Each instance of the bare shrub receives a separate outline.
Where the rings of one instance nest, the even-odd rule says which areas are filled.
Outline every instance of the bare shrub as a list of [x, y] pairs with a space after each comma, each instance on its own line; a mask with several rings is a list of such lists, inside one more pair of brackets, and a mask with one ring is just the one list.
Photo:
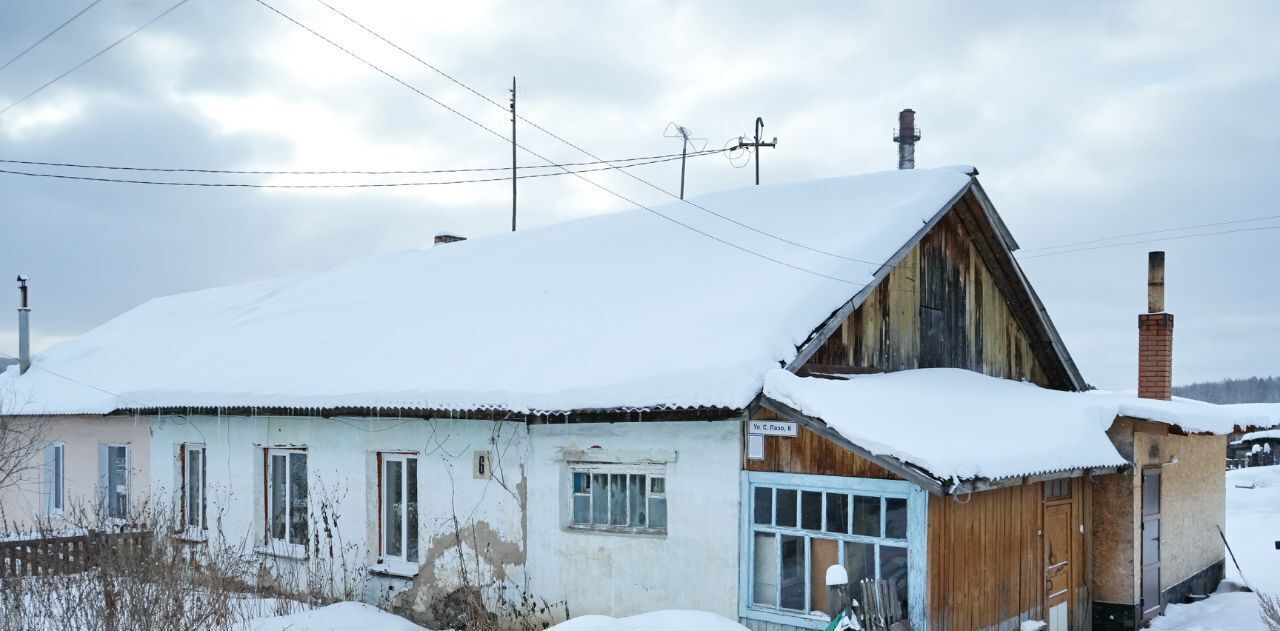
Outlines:
[[47, 418], [37, 416], [21, 415], [24, 406], [18, 404], [17, 398], [12, 392], [0, 391], [0, 491], [34, 480], [38, 480], [39, 471], [43, 464], [41, 456], [49, 425]]
[[238, 541], [224, 536], [222, 510], [209, 517], [214, 529], [207, 538], [177, 529], [173, 513], [143, 502], [130, 507], [128, 522], [106, 519], [95, 506], [71, 506], [56, 529], [51, 522], [36, 524], [8, 537], [32, 541], [31, 554], [17, 568], [18, 576], [0, 576], [0, 631], [50, 631], [71, 628], [87, 631], [117, 631], [137, 629], [232, 629], [251, 618], [295, 613], [308, 608], [357, 598], [363, 580], [358, 547], [342, 542], [334, 501], [322, 498], [315, 505], [306, 559], [279, 559], [255, 553], [256, 533], [247, 533]]
[[1276, 596], [1259, 593], [1258, 596], [1260, 604], [1260, 616], [1267, 627], [1268, 631], [1280, 631], [1280, 596]]

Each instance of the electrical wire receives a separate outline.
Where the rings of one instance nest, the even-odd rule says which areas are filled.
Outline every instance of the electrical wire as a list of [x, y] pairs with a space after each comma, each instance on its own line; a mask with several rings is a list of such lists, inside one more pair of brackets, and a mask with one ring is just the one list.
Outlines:
[[97, 4], [102, 0], [93, 0], [93, 1], [49, 32], [24, 49], [15, 56], [0, 66], [0, 71], [2, 71], [65, 27]]
[[[44, 368], [33, 363], [29, 365], [29, 369], [35, 369], [65, 380], [126, 401], [137, 404], [142, 408], [147, 406], [141, 402], [107, 390]], [[21, 361], [19, 358], [0, 352], [0, 357], [2, 357], [17, 361]]]
[[[512, 166], [419, 170], [319, 170], [301, 171], [279, 170], [249, 170], [147, 167], [35, 161], [0, 159], [0, 163], [69, 168], [151, 172], [169, 172], [215, 174], [258, 175], [391, 175], [414, 174], [439, 174], [477, 172], [511, 171]], [[608, 160], [563, 163], [544, 165], [521, 165], [514, 168], [521, 170], [576, 166], [588, 166], [609, 163], [622, 163], [649, 160], [679, 159], [683, 155], [679, 153]], [[705, 150], [687, 154], [693, 157], [723, 152], [720, 150]]]
[[[550, 159], [520, 144], [422, 91], [362, 57], [284, 13], [263, 0], [254, 0], [273, 12], [378, 72], [431, 101], [505, 142], [512, 144], [530, 154], [550, 164], [555, 164]], [[786, 262], [726, 240], [644, 205], [577, 173], [572, 174], [588, 184], [621, 200], [693, 232], [753, 256], [805, 273], [861, 288], [865, 285]]]
[[[768, 232], [707, 208], [631, 173], [621, 172], [629, 177], [672, 198], [743, 228], [789, 245], [831, 257], [875, 266], [879, 263], [846, 256], [806, 245]], [[506, 112], [511, 112], [506, 106], [496, 101], [388, 39], [323, 0], [316, 1], [371, 35], [406, 55], [457, 85]], [[517, 113], [516, 118], [572, 148], [596, 160], [603, 160], [593, 153], [545, 128], [524, 116]]]
[[1077, 248], [1027, 256], [1019, 256], [1019, 260], [1027, 260], [1083, 251], [1089, 251], [1110, 248], [1178, 240], [1193, 238], [1223, 235], [1246, 232], [1274, 230], [1280, 230], [1280, 225], [1271, 226], [1244, 228], [1215, 232], [1184, 235], [1112, 244], [1099, 245], [1090, 247]]
[[[428, 182], [401, 182], [334, 184], [270, 184], [215, 182], [183, 182], [112, 178], [51, 173], [38, 173], [4, 169], [0, 169], [0, 174], [97, 182], [165, 186], [223, 188], [290, 189], [344, 189], [367, 188], [418, 187], [506, 181], [510, 181], [511, 177], [507, 176]], [[682, 158], [677, 157], [623, 165], [615, 165], [584, 169], [521, 175], [516, 176], [517, 179], [538, 178], [635, 167], [674, 161]]]
[[1280, 219], [1280, 215], [1273, 215], [1259, 217], [1187, 226], [1124, 234], [1070, 243], [1021, 250], [1023, 253], [1030, 252], [1037, 252], [1084, 245], [1125, 238], [1181, 231], [1243, 223], [1248, 223], [1273, 219]]
[[2, 115], [21, 103], [42, 91], [100, 56], [167, 15], [190, 0], [179, 0], [178, 2], [119, 39], [67, 70], [0, 110], [0, 115]]

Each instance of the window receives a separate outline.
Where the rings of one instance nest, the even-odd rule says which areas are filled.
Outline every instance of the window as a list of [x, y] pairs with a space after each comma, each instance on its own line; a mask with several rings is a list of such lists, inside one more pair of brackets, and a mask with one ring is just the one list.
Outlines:
[[379, 453], [379, 500], [378, 513], [380, 525], [380, 559], [385, 562], [398, 562], [415, 565], [419, 562], [418, 528], [418, 458], [413, 454]]
[[299, 449], [266, 449], [265, 454], [266, 522], [266, 540], [269, 545], [290, 548], [297, 554], [304, 553], [308, 536], [307, 501], [308, 494], [307, 479], [307, 451]]
[[129, 484], [130, 454], [128, 445], [101, 445], [100, 450], [100, 485], [102, 494], [103, 510], [106, 517], [113, 520], [124, 520], [128, 518], [130, 500], [129, 495]]
[[827, 610], [826, 569], [839, 563], [847, 570], [851, 585], [865, 578], [891, 582], [904, 612], [909, 610], [911, 590], [923, 590], [923, 577], [910, 575], [908, 560], [921, 553], [923, 542], [909, 540], [909, 519], [924, 521], [926, 494], [912, 484], [900, 481], [752, 472], [747, 476], [744, 523], [743, 617], [818, 628], [820, 616], [812, 615]]
[[204, 445], [192, 444], [183, 444], [179, 451], [179, 461], [181, 472], [181, 504], [179, 510], [182, 530], [199, 537], [208, 528], [206, 511], [207, 503], [206, 493], [207, 483], [206, 451]]
[[1067, 477], [1062, 479], [1051, 480], [1043, 482], [1045, 499], [1050, 500], [1069, 499], [1071, 495], [1071, 488], [1072, 480]]
[[65, 493], [64, 457], [65, 449], [63, 443], [50, 443], [45, 446], [45, 491], [47, 495], [46, 508], [46, 516], [59, 516], [64, 513]]
[[622, 532], [665, 533], [667, 526], [667, 512], [665, 476], [662, 466], [642, 466], [607, 464], [574, 464], [569, 466], [572, 480], [570, 526], [574, 528]]

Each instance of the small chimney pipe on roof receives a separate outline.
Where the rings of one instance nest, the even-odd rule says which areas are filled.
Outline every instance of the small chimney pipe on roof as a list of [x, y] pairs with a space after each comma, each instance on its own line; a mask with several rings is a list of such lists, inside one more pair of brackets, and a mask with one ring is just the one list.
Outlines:
[[18, 308], [19, 320], [19, 374], [25, 374], [30, 366], [30, 342], [29, 319], [30, 309], [27, 283], [29, 278], [18, 274], [17, 279], [20, 291], [20, 307]]
[[920, 129], [915, 126], [915, 111], [909, 108], [902, 110], [899, 114], [899, 127], [895, 132], [893, 138], [899, 146], [898, 170], [914, 169], [915, 165], [914, 144], [921, 139]]
[[1165, 271], [1165, 253], [1161, 251], [1151, 251], [1149, 255], [1148, 282], [1148, 313], [1162, 313], [1165, 309], [1165, 289], [1164, 285]]
[[449, 243], [466, 240], [466, 237], [455, 233], [447, 232], [439, 232], [434, 237], [433, 246], [437, 246]]
[[1165, 312], [1165, 253], [1161, 251], [1149, 252], [1148, 263], [1148, 312], [1139, 315], [1139, 361], [1138, 396], [1144, 398], [1170, 400], [1172, 396], [1172, 363], [1174, 316]]

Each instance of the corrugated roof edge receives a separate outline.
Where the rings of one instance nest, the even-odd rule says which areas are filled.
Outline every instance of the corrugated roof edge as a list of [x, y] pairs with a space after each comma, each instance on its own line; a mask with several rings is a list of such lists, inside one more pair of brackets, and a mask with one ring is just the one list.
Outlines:
[[[517, 411], [495, 406], [466, 409], [419, 407], [338, 407], [220, 406], [121, 408], [100, 416], [127, 415], [167, 415], [188, 416], [192, 415], [231, 416], [304, 416], [321, 418], [348, 417], [377, 419], [382, 418], [505, 420], [546, 423], [602, 422], [710, 421], [740, 418], [746, 414], [746, 409], [702, 406], [667, 406], [657, 405], [648, 407], [588, 408], [569, 410], [539, 410]], [[50, 414], [49, 416], [99, 416], [98, 414]], [[649, 415], [660, 415], [661, 418], [644, 418]], [[564, 421], [555, 421], [555, 417], [562, 417]]]

